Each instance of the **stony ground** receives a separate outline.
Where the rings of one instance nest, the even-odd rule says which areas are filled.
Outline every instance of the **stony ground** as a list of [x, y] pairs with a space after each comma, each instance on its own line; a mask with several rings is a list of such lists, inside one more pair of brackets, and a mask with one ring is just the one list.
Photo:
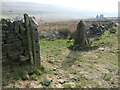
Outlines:
[[[44, 88], [42, 87], [49, 88], [87, 88], [85, 87], [94, 88], [109, 88], [118, 87], [118, 41], [117, 34], [110, 34], [108, 30], [105, 34], [98, 38], [94, 39], [92, 39], [93, 41], [91, 48], [84, 49], [78, 51], [70, 50], [66, 47], [68, 47], [74, 42], [67, 43], [67, 40], [60, 40], [62, 39], [56, 40], [46, 40], [44, 39], [40, 40], [41, 54], [41, 58], [42, 66], [40, 70], [36, 70], [32, 75], [27, 71], [29, 70], [29, 72], [32, 70], [29, 65], [21, 65], [23, 66], [13, 64], [11, 65], [6, 64], [7, 66], [3, 66], [3, 87], [6, 88], [14, 88]], [[21, 72], [21, 69], [25, 69], [23, 70]], [[24, 71], [25, 73], [22, 72]]]

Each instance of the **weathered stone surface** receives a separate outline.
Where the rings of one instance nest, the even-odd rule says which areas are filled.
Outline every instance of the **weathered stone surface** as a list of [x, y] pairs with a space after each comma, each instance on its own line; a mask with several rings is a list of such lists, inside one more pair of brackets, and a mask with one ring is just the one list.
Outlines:
[[11, 43], [10, 48], [13, 49], [19, 49], [22, 45], [21, 41], [16, 41], [18, 42]]
[[11, 22], [9, 22], [8, 27], [10, 31], [13, 31], [14, 27], [14, 24]]
[[5, 41], [0, 41], [0, 42], [2, 45], [5, 44]]
[[21, 42], [22, 41], [18, 41], [10, 44], [4, 44], [2, 47], [2, 52], [5, 53], [5, 51], [8, 55], [8, 56], [12, 57], [11, 56], [17, 55], [23, 53], [23, 48]]
[[2, 54], [2, 58], [7, 58], [7, 56], [6, 52], [3, 52]]
[[32, 43], [33, 49], [32, 48], [33, 55], [34, 57], [33, 56], [34, 60], [34, 65], [37, 67], [41, 66], [40, 65], [40, 52], [38, 42], [38, 30], [37, 32], [38, 25], [36, 21], [35, 22], [34, 18], [30, 18], [30, 25], [33, 27], [29, 27], [32, 29], [30, 29], [32, 34], [31, 35], [32, 39]]
[[2, 26], [2, 30], [5, 30], [3, 31], [9, 30], [7, 28], [7, 24], [3, 24]]
[[37, 32], [38, 25], [36, 21], [34, 20], [35, 19], [30, 17], [26, 14], [24, 14], [24, 21], [26, 22], [19, 21], [15, 21], [13, 22], [3, 19], [0, 21], [0, 25], [2, 26], [2, 30], [1, 34], [2, 32], [1, 38], [2, 36], [2, 54], [3, 54], [2, 56], [4, 60], [2, 61], [9, 60], [22, 60], [20, 61], [30, 60], [33, 65], [34, 63], [34, 65], [39, 67], [40, 63], [40, 55], [39, 51], [38, 36], [38, 30]]
[[25, 27], [29, 26], [29, 16], [26, 14], [24, 14], [25, 26]]
[[87, 45], [88, 42], [87, 41], [85, 33], [86, 27], [86, 26], [85, 22], [81, 20], [79, 23], [78, 23], [76, 32], [74, 38], [74, 45], [78, 45], [83, 46]]
[[32, 42], [31, 35], [32, 31], [31, 33], [30, 23], [29, 16], [26, 14], [24, 14], [25, 25], [26, 31], [27, 29], [27, 33], [28, 45], [29, 57], [30, 59], [32, 64], [34, 64], [33, 56], [32, 47]]
[[100, 23], [96, 22], [97, 23], [93, 22], [87, 30], [87, 37], [96, 37], [102, 35], [105, 31], [106, 30], [111, 30], [112, 28], [115, 24], [113, 22], [109, 21], [106, 21], [102, 22], [98, 22]]
[[17, 39], [17, 36], [9, 36], [11, 37], [7, 37], [5, 41], [7, 44], [14, 43], [12, 42], [20, 41], [18, 37]]
[[21, 61], [25, 61], [29, 59], [29, 58], [22, 55], [19, 56], [21, 57], [19, 57]]
[[3, 25], [7, 23], [7, 20], [6, 19], [2, 19], [1, 21]]
[[38, 40], [39, 36], [38, 38], [38, 32], [37, 31], [33, 31], [33, 36], [34, 40]]
[[22, 42], [23, 47], [28, 47], [28, 39], [26, 38], [21, 40]]
[[12, 22], [8, 22], [8, 28], [9, 34], [14, 34], [14, 24]]
[[32, 27], [30, 28], [35, 29], [39, 28], [38, 27], [38, 24], [35, 20], [34, 18], [30, 17], [30, 23]]
[[47, 79], [43, 81], [42, 85], [49, 86], [51, 84], [52, 80], [48, 79]]
[[6, 40], [6, 36], [2, 34], [2, 40]]
[[23, 23], [19, 23], [20, 34], [26, 35], [24, 34], [26, 34], [26, 30]]
[[18, 21], [14, 21], [14, 32], [15, 34], [19, 34], [19, 22]]
[[18, 38], [22, 40], [23, 39], [27, 39], [27, 38], [26, 34], [21, 34], [17, 35]]
[[23, 53], [18, 50], [12, 50], [6, 54], [8, 54], [8, 57], [12, 57], [17, 56]]
[[2, 45], [2, 51], [3, 53], [8, 51], [9, 49], [10, 51], [10, 44], [6, 44]]
[[19, 55], [15, 54], [17, 55], [11, 56], [13, 55], [9, 56], [9, 58], [7, 59], [12, 60], [17, 60], [18, 62], [19, 58]]
[[8, 57], [3, 58], [5, 57], [2, 57], [2, 62], [10, 60], [9, 59]]
[[27, 49], [23, 47], [23, 55], [27, 57], [29, 57], [29, 52], [27, 47]]

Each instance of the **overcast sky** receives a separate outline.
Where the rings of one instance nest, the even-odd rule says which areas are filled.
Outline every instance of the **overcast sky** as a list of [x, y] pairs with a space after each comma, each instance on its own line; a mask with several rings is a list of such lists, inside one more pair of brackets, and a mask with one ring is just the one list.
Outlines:
[[85, 10], [91, 11], [104, 12], [110, 12], [117, 13], [118, 11], [118, 1], [120, 0], [2, 0], [3, 2], [7, 1], [8, 2], [13, 2], [17, 1], [26, 2], [35, 2], [45, 4], [50, 4], [64, 6], [72, 8], [75, 8]]

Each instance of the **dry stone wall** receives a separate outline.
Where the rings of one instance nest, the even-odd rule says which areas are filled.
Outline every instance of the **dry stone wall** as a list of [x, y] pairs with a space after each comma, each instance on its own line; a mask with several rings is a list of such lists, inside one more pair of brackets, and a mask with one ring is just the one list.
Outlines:
[[18, 21], [11, 21], [4, 19], [3, 18], [0, 22], [0, 25], [2, 25], [2, 61], [11, 60], [18, 60], [22, 61], [29, 60], [32, 64], [36, 65], [36, 62], [39, 67], [40, 63], [40, 56], [38, 40], [38, 31], [37, 26], [38, 26], [35, 20], [33, 19], [35, 18], [30, 17], [26, 14], [24, 14], [24, 20]]

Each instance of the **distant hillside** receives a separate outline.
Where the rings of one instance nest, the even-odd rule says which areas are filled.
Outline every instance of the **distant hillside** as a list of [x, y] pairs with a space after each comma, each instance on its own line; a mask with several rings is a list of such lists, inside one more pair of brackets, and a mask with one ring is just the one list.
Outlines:
[[70, 8], [53, 5], [43, 4], [38, 3], [26, 2], [5, 2], [3, 3], [2, 4], [2, 14], [4, 14], [0, 17], [4, 18], [8, 18], [21, 19], [23, 14], [25, 13], [29, 13], [27, 14], [35, 16], [38, 21], [41, 20], [60, 20], [73, 19], [88, 18], [92, 18], [96, 16], [97, 14], [96, 12], [84, 11], [81, 9], [82, 10], [78, 10]]

